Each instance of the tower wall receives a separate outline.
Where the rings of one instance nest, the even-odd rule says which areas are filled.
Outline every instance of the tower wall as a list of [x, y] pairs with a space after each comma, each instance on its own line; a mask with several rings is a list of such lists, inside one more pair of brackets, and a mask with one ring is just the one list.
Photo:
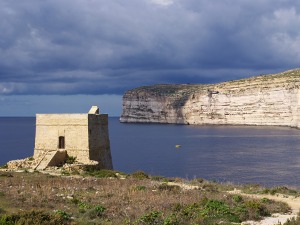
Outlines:
[[108, 129], [108, 114], [98, 114], [100, 109], [93, 109], [96, 107], [92, 107], [91, 111], [87, 114], [36, 114], [36, 132], [34, 154], [34, 158], [39, 158], [41, 159], [46, 155], [52, 152], [62, 151], [66, 151], [69, 156], [76, 157], [76, 160], [80, 163], [87, 164], [91, 163], [91, 160], [99, 162], [98, 168], [113, 169], [112, 162]]
[[[89, 160], [89, 152], [88, 129], [88, 118], [87, 114], [36, 114], [36, 134], [35, 141], [34, 158], [41, 154], [47, 151], [54, 151], [63, 150], [67, 151], [68, 155], [76, 157], [80, 162], [85, 162]], [[64, 148], [59, 148], [59, 137], [64, 137]]]
[[110, 144], [108, 126], [108, 115], [106, 114], [90, 114], [88, 115], [89, 127], [89, 138], [90, 160], [94, 160], [99, 162], [99, 167], [102, 168], [111, 169], [113, 168], [112, 163], [112, 161], [110, 149]]

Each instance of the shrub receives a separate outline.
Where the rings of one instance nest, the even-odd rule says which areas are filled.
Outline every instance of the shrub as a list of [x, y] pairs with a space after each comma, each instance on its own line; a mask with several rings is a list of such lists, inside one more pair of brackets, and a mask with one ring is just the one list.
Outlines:
[[180, 186], [176, 185], [168, 185], [167, 183], [163, 183], [159, 185], [158, 188], [159, 191], [176, 191], [181, 190]]
[[95, 212], [96, 210], [97, 212], [102, 214], [106, 209], [105, 207], [101, 205], [97, 205], [95, 208]]
[[67, 156], [67, 158], [65, 162], [65, 163], [70, 164], [72, 164], [76, 162], [76, 157], [71, 156]]
[[233, 195], [232, 200], [233, 198], [234, 202], [238, 203], [243, 201], [243, 199], [241, 195]]
[[277, 191], [276, 189], [272, 189], [268, 192], [272, 195], [275, 195]]
[[0, 177], [12, 177], [14, 176], [10, 173], [4, 172], [0, 172]]
[[104, 170], [88, 169], [86, 172], [86, 174], [92, 176], [100, 178], [109, 178], [107, 177], [117, 178], [116, 171], [103, 169]]
[[183, 218], [188, 219], [192, 219], [199, 216], [201, 214], [199, 214], [202, 210], [203, 209], [201, 205], [202, 204], [195, 203], [193, 204], [192, 204], [184, 206], [178, 205], [174, 207], [176, 207], [175, 210], [176, 211], [181, 215], [182, 215]]
[[144, 186], [137, 186], [133, 188], [136, 190], [141, 191], [146, 190], [146, 187]]
[[202, 178], [197, 178], [193, 180], [198, 183], [203, 183], [204, 181], [204, 179]]
[[270, 193], [270, 189], [266, 188], [261, 192], [264, 194], [269, 194]]
[[158, 181], [164, 181], [167, 179], [165, 177], [161, 176], [151, 176], [151, 178], [150, 176], [151, 180]]
[[298, 191], [291, 189], [288, 188], [284, 186], [277, 186], [279, 187], [275, 187], [271, 189], [266, 188], [261, 192], [264, 194], [268, 194], [275, 195], [277, 193], [290, 195], [294, 195], [294, 196], [299, 194]]
[[176, 214], [173, 213], [169, 215], [164, 219], [163, 224], [164, 225], [180, 225], [180, 222], [176, 215]]
[[69, 171], [63, 170], [61, 171], [61, 175], [66, 176], [70, 176], [71, 175]]
[[56, 213], [56, 215], [58, 215], [64, 219], [65, 220], [70, 220], [71, 216], [70, 214], [66, 212], [61, 210], [57, 210]]
[[1, 166], [0, 167], [0, 168], [5, 169], [9, 168], [8, 167], [8, 166], [9, 165], [5, 164]]
[[157, 211], [153, 211], [151, 212], [140, 217], [141, 218], [137, 221], [143, 224], [150, 225], [159, 225], [163, 223], [162, 214], [161, 212]]
[[75, 204], [76, 205], [77, 205], [81, 202], [80, 201], [79, 199], [74, 197], [75, 198], [71, 199], [71, 202]]
[[106, 209], [105, 207], [101, 205], [98, 205], [95, 207], [90, 211], [89, 212], [89, 217], [92, 219], [98, 217], [100, 218], [104, 216], [104, 213]]
[[208, 200], [204, 208], [205, 210], [205, 214], [209, 215], [213, 215], [217, 217], [220, 216], [225, 215], [229, 215], [230, 213], [231, 215], [229, 206], [223, 202], [218, 200]]
[[263, 203], [270, 203], [272, 201], [270, 199], [266, 198], [262, 198], [261, 201]]
[[250, 219], [258, 220], [261, 216], [269, 216], [270, 214], [266, 208], [267, 207], [263, 206], [259, 200], [251, 200], [249, 201], [244, 203], [244, 205], [246, 208], [248, 212], [248, 215]]
[[290, 195], [295, 195], [299, 194], [296, 190], [290, 189], [284, 186], [279, 186], [274, 188], [271, 190], [275, 193], [285, 194]]
[[67, 220], [60, 215], [52, 215], [42, 211], [30, 211], [28, 212], [23, 212], [14, 214], [6, 215], [6, 214], [1, 216], [0, 219], [0, 225], [4, 225], [25, 224], [30, 224], [34, 225], [47, 224], [51, 225], [62, 224], [69, 224], [69, 221], [67, 221], [69, 218]]
[[87, 209], [88, 209], [92, 208], [87, 204], [83, 202], [81, 202], [77, 204], [78, 206], [79, 212], [81, 213], [85, 213]]
[[0, 208], [0, 215], [4, 213], [6, 211], [4, 209]]
[[132, 172], [131, 177], [132, 177], [139, 180], [147, 179], [150, 177], [143, 171], [137, 171], [133, 173]]

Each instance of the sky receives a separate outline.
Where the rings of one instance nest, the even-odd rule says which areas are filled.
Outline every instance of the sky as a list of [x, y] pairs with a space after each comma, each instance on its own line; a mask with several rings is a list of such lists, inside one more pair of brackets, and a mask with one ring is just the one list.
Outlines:
[[300, 57], [300, 1], [295, 0], [127, 0], [10, 0], [0, 0], [0, 116], [33, 116], [37, 113], [87, 113], [91, 105], [98, 105], [101, 112], [114, 116], [120, 116], [122, 108], [122, 96], [127, 90], [141, 86], [163, 83], [214, 83], [262, 74], [275, 73], [299, 67]]

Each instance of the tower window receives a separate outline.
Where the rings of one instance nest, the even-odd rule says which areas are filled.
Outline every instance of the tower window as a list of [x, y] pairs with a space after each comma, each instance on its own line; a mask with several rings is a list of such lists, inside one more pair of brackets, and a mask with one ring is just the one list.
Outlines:
[[64, 149], [65, 147], [65, 137], [63, 136], [59, 136], [59, 140], [58, 147], [60, 149]]

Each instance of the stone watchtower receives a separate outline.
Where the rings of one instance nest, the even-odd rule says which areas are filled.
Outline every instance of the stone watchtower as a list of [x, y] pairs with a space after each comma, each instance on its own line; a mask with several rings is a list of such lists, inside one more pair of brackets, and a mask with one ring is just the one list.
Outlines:
[[76, 157], [76, 161], [81, 164], [92, 165], [96, 164], [98, 169], [113, 169], [110, 147], [108, 128], [108, 114], [99, 114], [99, 109], [97, 106], [93, 106], [87, 114], [36, 114], [36, 130], [34, 154], [34, 158], [37, 162], [34, 169], [44, 169], [48, 166], [56, 166], [65, 162], [67, 156]]

